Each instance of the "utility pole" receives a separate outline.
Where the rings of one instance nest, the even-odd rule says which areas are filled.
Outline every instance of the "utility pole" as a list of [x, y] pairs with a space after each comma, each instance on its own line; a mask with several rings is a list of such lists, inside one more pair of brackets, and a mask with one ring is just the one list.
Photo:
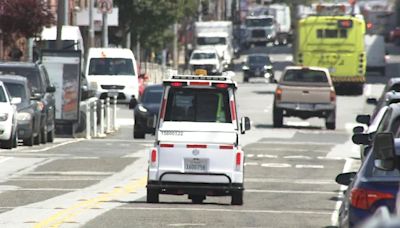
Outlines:
[[173, 64], [174, 62], [173, 66], [175, 70], [178, 70], [178, 24], [176, 21], [173, 26], [174, 37], [173, 42]]
[[89, 48], [95, 46], [95, 41], [94, 24], [94, 16], [93, 18], [94, 2], [96, 0], [89, 0], [89, 27], [88, 31], [89, 43]]
[[64, 7], [63, 5], [64, 9], [64, 14], [63, 17], [64, 15], [63, 23], [64, 21], [63, 25], [69, 25], [69, 2], [68, 0], [64, 0]]
[[64, 17], [65, 10], [64, 9], [66, 0], [58, 0], [57, 11], [57, 28], [56, 45], [56, 49], [60, 50], [62, 47], [62, 26], [64, 25], [64, 21], [62, 20], [66, 19]]
[[108, 47], [108, 12], [103, 12], [102, 16], [103, 20], [102, 29], [102, 47]]

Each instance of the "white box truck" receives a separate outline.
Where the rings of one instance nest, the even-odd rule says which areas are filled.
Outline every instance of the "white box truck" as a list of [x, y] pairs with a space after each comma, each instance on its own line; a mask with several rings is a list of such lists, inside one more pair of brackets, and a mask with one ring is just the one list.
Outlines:
[[289, 6], [285, 4], [272, 4], [268, 7], [272, 10], [268, 11], [273, 14], [276, 24], [276, 31], [277, 31], [275, 44], [286, 45], [289, 41], [290, 43], [292, 33], [291, 26], [291, 14]]
[[223, 64], [225, 69], [232, 65], [233, 61], [233, 27], [232, 22], [228, 21], [208, 21], [204, 22], [195, 22], [195, 49], [206, 49], [215, 48], [222, 59]]

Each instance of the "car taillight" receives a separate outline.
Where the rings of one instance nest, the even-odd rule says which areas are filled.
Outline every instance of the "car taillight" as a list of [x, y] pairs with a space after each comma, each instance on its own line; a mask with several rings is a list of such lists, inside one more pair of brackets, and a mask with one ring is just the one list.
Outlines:
[[156, 163], [157, 159], [157, 149], [155, 148], [154, 147], [151, 151], [151, 157], [150, 155], [151, 159], [151, 163], [153, 164]]
[[330, 101], [332, 102], [336, 101], [336, 94], [334, 90], [331, 90], [330, 93]]
[[192, 81], [188, 83], [190, 84], [188, 85], [193, 86], [210, 86], [210, 82], [204, 81], [206, 82], [200, 81]]
[[281, 100], [282, 93], [283, 93], [282, 89], [278, 87], [275, 92], [275, 99], [279, 101], [280, 100]]
[[230, 86], [228, 84], [224, 83], [219, 83], [215, 84], [215, 87], [219, 89], [226, 89]]
[[235, 162], [236, 168], [236, 170], [240, 170], [241, 169], [242, 159], [242, 152], [240, 151], [239, 150], [236, 154]]
[[173, 87], [182, 87], [183, 83], [181, 82], [171, 82], [170, 86], [171, 85]]
[[352, 190], [351, 191], [350, 197], [351, 205], [354, 207], [367, 210], [368, 209], [376, 202], [380, 200], [389, 199], [394, 199], [394, 198], [393, 194], [389, 193], [375, 191], [366, 189], [356, 188]]

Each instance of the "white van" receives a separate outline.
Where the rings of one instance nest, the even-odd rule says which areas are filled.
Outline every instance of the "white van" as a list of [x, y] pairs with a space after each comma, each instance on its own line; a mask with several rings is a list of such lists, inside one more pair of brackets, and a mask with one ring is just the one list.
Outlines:
[[130, 49], [114, 48], [90, 48], [88, 55], [85, 73], [90, 89], [96, 91], [96, 96], [101, 99], [117, 96], [118, 102], [125, 103], [129, 103], [132, 96], [138, 97], [139, 89], [137, 64], [133, 53]]
[[378, 71], [383, 75], [381, 76], [385, 76], [386, 70], [385, 72], [386, 64], [386, 54], [385, 41], [383, 35], [367, 34], [365, 36], [365, 47], [367, 58], [367, 71]]
[[237, 114], [235, 92], [237, 88], [237, 83], [224, 76], [210, 76], [176, 75], [163, 82], [164, 87], [163, 96], [157, 123], [155, 145], [150, 151], [149, 158], [147, 193], [147, 203], [159, 203], [159, 194], [167, 194], [180, 195], [187, 194], [193, 203], [201, 203], [208, 196], [230, 196], [232, 205], [243, 205], [244, 175], [244, 153], [239, 142], [240, 134], [244, 134], [246, 130], [250, 130], [250, 120], [246, 117], [238, 118]]

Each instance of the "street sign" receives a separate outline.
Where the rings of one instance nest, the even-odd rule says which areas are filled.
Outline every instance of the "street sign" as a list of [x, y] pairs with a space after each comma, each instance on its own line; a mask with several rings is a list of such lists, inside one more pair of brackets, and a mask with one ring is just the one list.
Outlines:
[[112, 13], [113, 5], [113, 0], [97, 0], [97, 8], [99, 13]]

